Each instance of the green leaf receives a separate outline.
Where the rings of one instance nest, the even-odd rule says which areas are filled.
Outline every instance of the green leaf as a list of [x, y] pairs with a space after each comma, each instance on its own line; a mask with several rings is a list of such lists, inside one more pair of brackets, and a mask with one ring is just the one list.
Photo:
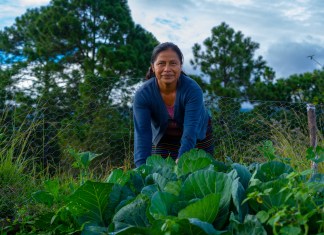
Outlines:
[[266, 182], [277, 179], [283, 175], [286, 175], [294, 171], [293, 170], [289, 165], [288, 165], [281, 162], [273, 161], [272, 162], [268, 162], [261, 164], [257, 170], [256, 175], [255, 173], [255, 178], [261, 180], [262, 182]]
[[90, 152], [81, 152], [80, 154], [79, 152], [80, 162], [83, 168], [88, 168], [91, 162], [92, 161], [97, 157], [101, 155], [102, 154], [97, 154]]
[[158, 234], [156, 233], [151, 233], [152, 229], [144, 227], [127, 226], [115, 232], [109, 233], [107, 234], [120, 235], [125, 235], [136, 234], [145, 235]]
[[107, 234], [108, 230], [107, 227], [94, 226], [90, 225], [91, 226], [85, 226], [83, 230], [82, 231], [82, 235], [102, 235]]
[[141, 227], [146, 227], [150, 226], [150, 224], [146, 215], [146, 209], [148, 205], [147, 200], [140, 195], [134, 200], [134, 201], [121, 208], [119, 211], [117, 211], [112, 220], [115, 225], [116, 232], [117, 231], [123, 229], [124, 229], [130, 226]]
[[256, 213], [259, 211], [264, 210], [266, 211], [272, 208], [279, 207], [283, 205], [290, 205], [290, 197], [291, 193], [289, 189], [285, 188], [288, 184], [288, 180], [286, 179], [276, 179], [278, 180], [262, 183], [248, 188], [247, 192], [248, 196], [250, 194], [261, 194], [252, 200], [249, 200], [249, 204], [251, 209], [253, 209]]
[[183, 154], [179, 159], [177, 166], [177, 173], [178, 177], [185, 175], [189, 173], [194, 172], [200, 169], [202, 169], [207, 167], [213, 163], [212, 159], [210, 155], [204, 151], [200, 149], [193, 149]]
[[215, 171], [219, 172], [223, 172], [226, 173], [229, 169], [230, 167], [223, 162], [219, 161], [216, 161], [214, 158], [213, 160], [213, 164]]
[[251, 215], [247, 215], [244, 221], [244, 223], [241, 223], [236, 220], [233, 214], [231, 214], [230, 219], [229, 231], [231, 234], [238, 235], [267, 235], [267, 233], [266, 231], [260, 222], [256, 217], [256, 216]]
[[242, 165], [237, 163], [234, 163], [230, 166], [236, 171], [239, 178], [240, 183], [241, 183], [245, 190], [246, 189], [247, 189], [249, 182], [251, 178], [251, 174], [247, 168], [248, 167], [246, 167]]
[[53, 179], [55, 180], [46, 180], [44, 183], [45, 190], [47, 191], [53, 195], [55, 200], [57, 201], [59, 198], [59, 180], [57, 179]]
[[155, 184], [151, 184], [153, 185], [149, 185], [142, 188], [141, 193], [149, 197], [150, 199], [154, 193], [158, 191], [158, 186]]
[[73, 158], [74, 158], [76, 162], [72, 164], [76, 167], [86, 169], [88, 168], [92, 160], [93, 160], [97, 157], [101, 155], [102, 154], [97, 154], [87, 151], [89, 152], [83, 152], [79, 153], [74, 150], [73, 148], [69, 148], [68, 151]]
[[158, 186], [161, 192], [162, 191], [163, 191], [168, 181], [169, 180], [158, 173], [153, 173], [153, 179], [154, 181]]
[[171, 219], [166, 219], [162, 224], [158, 222], [153, 224], [152, 234], [157, 235], [176, 234], [195, 235], [216, 235], [223, 234], [215, 229], [212, 224], [205, 222], [201, 221], [198, 219], [192, 218], [194, 219], [183, 219], [173, 218]]
[[109, 203], [106, 212], [106, 217], [107, 219], [111, 219], [117, 209], [120, 208], [126, 204], [128, 204], [126, 203], [136, 197], [135, 196], [135, 195], [128, 187], [119, 185], [120, 184], [115, 184], [112, 189], [109, 196]]
[[264, 142], [262, 146], [258, 148], [262, 155], [268, 159], [270, 161], [274, 160], [276, 158], [275, 149], [274, 149], [272, 141], [267, 140], [267, 141]]
[[181, 190], [181, 195], [184, 199], [189, 200], [196, 198], [202, 198], [207, 195], [213, 193], [221, 193], [220, 205], [220, 209], [228, 206], [230, 202], [231, 197], [231, 193], [233, 180], [226, 174], [221, 172], [217, 172], [205, 170], [200, 170], [189, 175], [185, 181]]
[[171, 216], [172, 208], [173, 205], [178, 199], [179, 198], [174, 195], [166, 192], [155, 192], [151, 199], [151, 204], [149, 208], [149, 211], [152, 216], [156, 219], [164, 219], [169, 216]]
[[246, 193], [244, 188], [237, 178], [233, 181], [232, 188], [232, 195], [233, 203], [238, 213], [238, 215], [240, 222], [243, 222], [243, 220], [248, 212], [248, 204], [243, 202], [246, 197]]
[[[215, 229], [212, 224], [205, 222], [201, 221], [198, 219], [194, 218], [190, 218], [189, 220], [190, 224], [194, 225], [194, 227], [202, 229], [205, 233], [205, 234], [210, 235], [219, 235], [224, 233], [216, 230]], [[196, 232], [193, 232], [193, 235], [202, 234], [198, 230], [196, 234]]]
[[217, 220], [217, 228], [221, 227], [226, 223], [227, 215], [229, 211], [229, 207], [232, 196], [231, 195], [233, 179], [227, 174], [221, 172], [217, 172], [208, 170], [199, 170], [189, 175], [185, 181], [182, 188], [180, 193], [180, 197], [184, 198], [185, 200], [189, 200], [197, 198], [202, 198], [207, 195], [213, 193], [217, 193], [221, 194], [219, 209]]
[[146, 178], [149, 175], [153, 173], [153, 167], [145, 164], [144, 164], [139, 167], [132, 170], [132, 171], [137, 173], [141, 175], [142, 178]]
[[286, 227], [282, 227], [280, 230], [280, 234], [286, 235], [297, 234], [301, 234], [302, 231], [300, 227], [289, 226], [284, 226]]
[[139, 194], [144, 186], [145, 185], [144, 180], [140, 174], [135, 171], [130, 171], [129, 177], [130, 175], [130, 177], [127, 183], [126, 184], [135, 194]]
[[105, 183], [93, 182], [88, 181], [77, 189], [74, 193], [70, 198], [70, 203], [69, 207], [72, 213], [77, 217], [80, 224], [82, 224], [86, 222], [90, 222], [94, 225], [103, 226], [108, 226], [107, 215], [109, 213], [108, 209], [110, 193], [111, 193], [114, 185], [109, 183]]
[[175, 195], [175, 196], [179, 196], [181, 189], [182, 183], [179, 179], [178, 181], [171, 181], [167, 182], [167, 183], [164, 188], [164, 191], [167, 192], [168, 192]]
[[152, 174], [148, 174], [145, 178], [145, 185], [148, 185], [155, 184], [153, 177], [153, 175]]
[[306, 152], [306, 157], [307, 159], [312, 161], [318, 164], [324, 161], [324, 148], [320, 147], [322, 146], [318, 146], [314, 149], [313, 147], [308, 148]]
[[165, 159], [158, 155], [152, 155], [146, 159], [146, 165], [153, 167], [152, 168], [152, 172], [154, 172], [161, 168], [165, 167], [169, 168], [173, 168], [175, 165], [175, 161], [173, 159], [169, 157]]
[[218, 212], [220, 200], [221, 197], [220, 194], [211, 193], [199, 200], [191, 204], [190, 204], [185, 208], [180, 211], [179, 210], [178, 216], [180, 219], [185, 218], [189, 219], [190, 218], [197, 218], [202, 221], [209, 222], [207, 223], [212, 223], [215, 219]]
[[259, 211], [256, 215], [256, 217], [261, 221], [259, 222], [264, 223], [269, 219], [269, 215], [266, 211], [262, 210], [263, 211]]
[[114, 169], [109, 175], [106, 180], [105, 182], [110, 183], [114, 183], [122, 185], [124, 185], [129, 181], [130, 177], [130, 173], [129, 171], [125, 172], [121, 169]]
[[173, 168], [167, 167], [161, 167], [163, 168], [155, 169], [157, 170], [153, 173], [158, 173], [165, 178], [169, 180], [177, 180], [177, 176], [175, 172], [174, 173], [174, 168], [172, 167]]
[[309, 160], [314, 159], [316, 155], [316, 154], [313, 147], [309, 147], [306, 151], [306, 158]]
[[39, 190], [39, 191], [32, 193], [32, 197], [36, 202], [44, 204], [48, 206], [52, 206], [54, 201], [54, 196], [50, 193], [46, 191]]

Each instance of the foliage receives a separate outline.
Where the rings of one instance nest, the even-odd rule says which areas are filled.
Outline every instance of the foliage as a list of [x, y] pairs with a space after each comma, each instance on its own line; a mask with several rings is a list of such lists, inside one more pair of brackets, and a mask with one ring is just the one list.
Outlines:
[[[130, 155], [132, 139], [130, 116], [130, 109], [127, 107], [123, 108], [111, 107], [107, 107], [97, 110], [93, 110], [90, 114], [85, 116], [81, 113], [76, 113], [70, 118], [64, 119], [58, 137], [60, 142], [60, 146], [65, 149], [69, 147], [83, 151], [88, 150], [92, 152], [100, 153], [102, 157], [94, 162], [92, 166], [97, 169], [98, 173], [101, 171], [106, 171], [106, 166], [119, 166], [123, 164], [124, 156]], [[61, 156], [64, 160], [68, 159], [68, 156]], [[91, 121], [89, 116], [95, 117]]]
[[[246, 166], [237, 163], [225, 165], [217, 161], [201, 150], [194, 149], [182, 156], [177, 164], [170, 158], [164, 159], [159, 156], [152, 156], [148, 158], [146, 164], [128, 171], [117, 169], [113, 170], [105, 182], [88, 181], [75, 190], [67, 199], [65, 205], [56, 211], [46, 228], [41, 225], [34, 224], [33, 232], [51, 232], [57, 234], [71, 233], [82, 231], [82, 234], [288, 234], [292, 232], [307, 234], [320, 233], [324, 231], [323, 224], [324, 197], [323, 192], [324, 181], [322, 175], [317, 175], [308, 180], [311, 171], [297, 173], [288, 165], [281, 162], [269, 160], [268, 162]], [[47, 203], [46, 199], [39, 202]]]
[[306, 159], [307, 157], [307, 159], [312, 161], [316, 163], [316, 164], [324, 162], [324, 148], [320, 146], [316, 146], [316, 148], [310, 147], [307, 151]]
[[[62, 150], [66, 147], [73, 137], [83, 134], [72, 128], [72, 135], [66, 140], [61, 134], [68, 127], [80, 127], [87, 135], [92, 137], [99, 128], [99, 123], [105, 125], [110, 119], [110, 107], [116, 107], [113, 117], [118, 121], [124, 112], [117, 109], [119, 104], [128, 105], [130, 94], [133, 90], [128, 88], [138, 82], [145, 74], [152, 49], [158, 42], [152, 34], [133, 22], [127, 2], [123, 0], [74, 1], [64, 0], [53, 0], [47, 6], [31, 9], [16, 19], [13, 25], [0, 30], [0, 115], [5, 104], [10, 104], [16, 113], [6, 124], [10, 131], [13, 124], [20, 126], [23, 120], [28, 116], [31, 122], [43, 122], [43, 129], [37, 129], [32, 139], [33, 150], [28, 155], [43, 160], [45, 167], [52, 164], [57, 165], [63, 154]], [[112, 149], [121, 149], [119, 143], [115, 143], [103, 150], [103, 143], [92, 143], [94, 150], [106, 153]], [[108, 139], [112, 135], [118, 135], [116, 128], [112, 129], [109, 125], [103, 139]], [[74, 147], [80, 149], [84, 147], [77, 142]], [[114, 97], [114, 93], [121, 94], [119, 98]], [[87, 141], [82, 145], [90, 145]]]
[[305, 102], [315, 104], [319, 104], [324, 103], [324, 83], [322, 82], [324, 78], [324, 69], [320, 70], [315, 70], [312, 72], [307, 72], [303, 74], [296, 74], [292, 75], [287, 78], [283, 78], [279, 79], [272, 83], [257, 82], [254, 86], [249, 88], [249, 96], [251, 99], [260, 100], [284, 101], [293, 102]]
[[[249, 189], [247, 192], [247, 200], [251, 200], [249, 203], [251, 208], [256, 214], [260, 221], [267, 226], [271, 227], [273, 234], [289, 234], [293, 233], [316, 234], [323, 230], [323, 211], [324, 207], [323, 202], [323, 185], [315, 183], [312, 179], [305, 182], [305, 176], [309, 175], [312, 172], [310, 170], [299, 173], [291, 171], [281, 167], [281, 169], [276, 168], [276, 176], [272, 178], [272, 176], [260, 178], [257, 172], [251, 180]], [[264, 165], [265, 171], [268, 167], [268, 171], [271, 172], [275, 165]]]
[[80, 169], [80, 184], [82, 185], [87, 179], [88, 181], [89, 167], [91, 162], [101, 154], [97, 154], [90, 152], [83, 152], [79, 153], [74, 150], [75, 149], [69, 148], [71, 149], [68, 149], [69, 154], [73, 157], [75, 161], [74, 162], [72, 165], [74, 167]]

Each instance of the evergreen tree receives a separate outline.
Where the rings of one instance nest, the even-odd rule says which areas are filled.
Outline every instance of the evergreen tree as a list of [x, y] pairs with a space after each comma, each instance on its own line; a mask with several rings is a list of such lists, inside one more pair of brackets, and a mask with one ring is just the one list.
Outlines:
[[241, 97], [247, 97], [247, 88], [253, 85], [256, 81], [265, 80], [272, 80], [274, 76], [274, 72], [266, 64], [266, 63], [261, 56], [255, 58], [254, 53], [258, 49], [259, 45], [251, 40], [249, 37], [245, 37], [240, 31], [236, 32], [225, 23], [211, 29], [212, 35], [205, 40], [202, 45], [196, 43], [193, 48], [194, 59], [190, 61], [196, 70], [199, 67], [202, 72], [202, 75], [210, 79], [210, 83], [207, 87], [207, 89], [211, 94], [215, 94], [220, 96]]

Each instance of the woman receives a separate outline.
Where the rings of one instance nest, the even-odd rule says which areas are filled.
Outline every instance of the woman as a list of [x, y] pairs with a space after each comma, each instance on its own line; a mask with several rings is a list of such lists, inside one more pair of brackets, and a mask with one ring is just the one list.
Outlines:
[[146, 79], [149, 79], [135, 93], [133, 109], [134, 117], [134, 159], [136, 167], [145, 164], [147, 157], [156, 154], [166, 157], [171, 157], [177, 162], [182, 154], [194, 148], [201, 148], [213, 155], [213, 143], [210, 117], [204, 105], [202, 90], [196, 82], [190, 78], [182, 71], [183, 57], [182, 53], [176, 44], [166, 42], [155, 47], [152, 54], [150, 67]]

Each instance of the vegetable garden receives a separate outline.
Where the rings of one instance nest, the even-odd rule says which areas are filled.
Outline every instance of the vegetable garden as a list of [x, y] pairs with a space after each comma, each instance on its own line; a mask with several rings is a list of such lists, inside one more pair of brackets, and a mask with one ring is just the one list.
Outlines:
[[[153, 156], [147, 159], [147, 164], [134, 169], [132, 155], [132, 116], [128, 109], [114, 109], [108, 108], [90, 123], [79, 117], [89, 117], [85, 115], [73, 117], [76, 121], [66, 120], [61, 123], [46, 119], [39, 109], [29, 111], [26, 119], [19, 115], [21, 110], [10, 109], [2, 121], [0, 136], [0, 228], [1, 234], [99, 234], [190, 234], [324, 234], [324, 216], [323, 137], [323, 118], [321, 106], [317, 109], [316, 118], [318, 128], [313, 136], [318, 138], [318, 147], [308, 148], [311, 138], [308, 137], [306, 109], [303, 103], [261, 102], [251, 110], [246, 112], [237, 109], [233, 99], [223, 97], [216, 107], [211, 107], [212, 112], [215, 143], [215, 156], [210, 156], [203, 151], [193, 150], [187, 153], [175, 165], [174, 160]], [[311, 167], [311, 162], [318, 164], [318, 170]]]
[[[182, 156], [177, 165], [171, 158], [164, 159], [159, 156], [152, 156], [148, 158], [146, 164], [138, 168], [127, 170], [117, 168], [112, 171], [106, 179], [101, 181], [87, 180], [87, 174], [89, 165], [98, 155], [88, 152], [78, 153], [74, 151], [75, 166], [80, 169], [80, 185], [74, 187], [70, 195], [61, 195], [59, 180], [48, 180], [43, 190], [36, 191], [31, 195], [35, 204], [47, 208], [46, 212], [29, 219], [27, 223], [19, 222], [18, 234], [164, 234], [310, 234], [324, 234], [324, 179], [323, 174], [315, 174], [310, 170], [299, 172], [294, 171], [283, 159], [277, 156], [273, 158], [273, 148], [264, 148], [264, 154], [269, 160], [263, 163], [256, 163], [245, 165], [229, 161], [225, 162], [217, 161], [203, 151], [194, 149]], [[314, 154], [318, 156], [316, 162], [322, 162], [324, 157], [324, 150], [318, 147], [314, 153], [310, 148], [307, 157], [313, 160]], [[16, 228], [8, 226], [1, 232], [10, 234]]]
[[[201, 67], [201, 75], [190, 75], [202, 87], [212, 118], [215, 147], [215, 156], [210, 156], [201, 151], [193, 150], [185, 154], [176, 165], [171, 159], [152, 156], [147, 159], [147, 164], [133, 170], [133, 124], [131, 106], [133, 93], [146, 73], [152, 50], [159, 43], [153, 34], [134, 22], [126, 0], [83, 1], [53, 0], [46, 6], [29, 10], [15, 20], [14, 24], [0, 31], [0, 235], [19, 234], [164, 234], [324, 234], [324, 185], [323, 168], [324, 120], [323, 68], [302, 74], [293, 74], [286, 78], [275, 77], [274, 70], [268, 66], [261, 56], [254, 60], [259, 44], [224, 23], [212, 28], [212, 37], [206, 39], [207, 44], [193, 44], [194, 59], [190, 62], [195, 68]], [[308, 104], [314, 104], [313, 135], [309, 131]], [[318, 172], [310, 168], [311, 161], [318, 164]]]

